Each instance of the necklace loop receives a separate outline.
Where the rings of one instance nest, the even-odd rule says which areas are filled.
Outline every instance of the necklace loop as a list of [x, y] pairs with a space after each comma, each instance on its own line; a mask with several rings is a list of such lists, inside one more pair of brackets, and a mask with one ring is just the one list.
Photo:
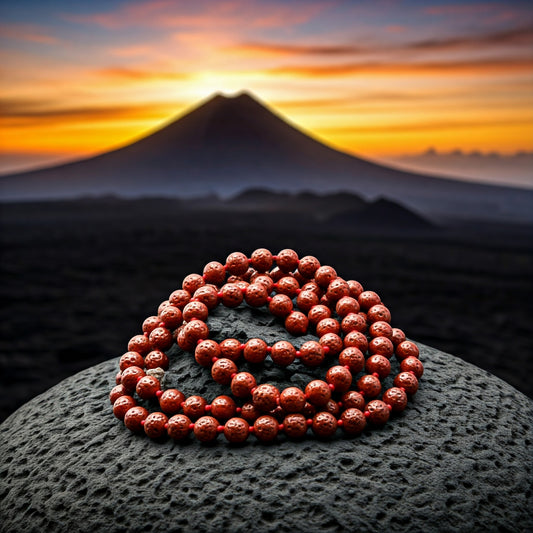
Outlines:
[[[295, 250], [285, 249], [275, 255], [261, 247], [248, 256], [240, 252], [231, 253], [224, 264], [214, 261], [207, 263], [202, 274], [193, 273], [184, 278], [181, 288], [176, 290], [159, 306], [157, 316], [149, 316], [142, 324], [143, 333], [133, 336], [128, 343], [128, 351], [121, 356], [115, 385], [110, 394], [114, 414], [133, 432], [143, 432], [152, 439], [167, 435], [178, 442], [192, 433], [201, 442], [213, 441], [221, 432], [229, 442], [244, 442], [252, 433], [259, 441], [270, 442], [282, 434], [291, 439], [302, 439], [310, 429], [319, 438], [332, 437], [339, 428], [347, 435], [359, 435], [367, 425], [383, 426], [393, 414], [405, 410], [409, 399], [417, 392], [420, 378], [424, 371], [416, 343], [406, 339], [403, 330], [391, 327], [391, 314], [376, 292], [364, 289], [358, 281], [341, 279], [333, 267], [321, 264], [315, 256], [299, 257]], [[306, 334], [311, 327], [319, 340], [305, 341], [298, 347], [286, 340], [280, 340], [269, 346], [263, 339], [253, 338], [243, 342], [230, 338], [217, 342], [209, 338], [208, 314], [220, 304], [231, 309], [243, 305], [258, 308], [264, 307], [283, 324], [287, 332], [295, 336]], [[217, 396], [210, 402], [198, 395], [186, 396], [177, 389], [162, 390], [161, 380], [169, 366], [167, 352], [175, 343], [184, 351], [193, 353], [196, 362], [210, 371], [212, 380], [229, 388], [228, 395]], [[250, 371], [239, 371], [238, 363], [243, 360], [253, 365], [263, 363], [268, 356], [277, 366], [303, 365], [311, 369], [330, 364], [323, 379], [312, 379], [303, 389], [293, 386], [280, 390], [271, 383], [259, 383]], [[394, 355], [400, 363], [400, 371], [393, 380], [393, 386], [382, 392], [382, 382], [391, 372], [391, 359]], [[146, 406], [159, 405], [159, 410], [150, 413]]]

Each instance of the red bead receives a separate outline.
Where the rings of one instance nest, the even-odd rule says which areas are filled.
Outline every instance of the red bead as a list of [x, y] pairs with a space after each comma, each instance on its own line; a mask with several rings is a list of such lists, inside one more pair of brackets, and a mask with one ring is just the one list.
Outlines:
[[127, 392], [125, 388], [122, 384], [117, 384], [110, 392], [109, 397], [111, 404], [115, 404], [114, 403], [118, 398], [122, 396], [127, 395]]
[[312, 367], [319, 366], [323, 362], [325, 358], [325, 354], [324, 350], [322, 346], [319, 342], [313, 341], [307, 341], [301, 346], [300, 351], [300, 359], [303, 364], [307, 366]]
[[330, 283], [336, 278], [337, 278], [337, 274], [334, 268], [330, 266], [325, 265], [318, 268], [315, 273], [314, 279], [318, 286], [323, 288], [327, 288]]
[[194, 345], [192, 346], [196, 346], [197, 342], [200, 340], [206, 339], [209, 335], [209, 331], [208, 327], [206, 323], [200, 320], [193, 320], [187, 323], [183, 328], [184, 334], [188, 341]]
[[172, 415], [178, 412], [181, 408], [182, 403], [185, 401], [185, 397], [183, 393], [176, 389], [166, 389], [159, 398], [159, 403], [161, 410], [167, 414]]
[[197, 301], [191, 301], [183, 308], [183, 319], [188, 322], [195, 318], [200, 319], [198, 320], [206, 321], [208, 317], [209, 311], [207, 307], [204, 303]]
[[220, 421], [225, 421], [234, 416], [236, 412], [236, 405], [234, 400], [230, 396], [222, 395], [215, 398], [211, 403], [211, 407], [210, 411], [213, 417]]
[[[143, 333], [148, 333], [148, 334], [154, 329], [159, 326], [161, 320], [159, 316], [150, 316], [143, 321], [142, 328]], [[168, 305], [164, 307], [169, 307], [169, 305]]]
[[238, 417], [234, 417], [229, 419], [224, 426], [224, 435], [227, 440], [232, 443], [241, 443], [245, 441], [248, 437], [249, 433], [249, 425], [247, 421], [242, 418]]
[[298, 270], [303, 277], [309, 279], [313, 278], [316, 272], [320, 267], [320, 263], [316, 257], [310, 255], [303, 257], [300, 261], [298, 265]]
[[291, 334], [295, 336], [304, 335], [307, 331], [308, 326], [309, 322], [306, 315], [299, 311], [293, 311], [285, 318], [285, 327], [287, 331]]
[[406, 340], [406, 338], [405, 334], [402, 329], [397, 328], [393, 328], [392, 331], [392, 335], [391, 340], [392, 340], [395, 347], [397, 346], [401, 343]]
[[357, 387], [363, 394], [367, 398], [374, 398], [378, 396], [381, 391], [381, 384], [379, 379], [372, 375], [365, 375], [360, 378], [357, 382]]
[[134, 391], [138, 381], [142, 378], [145, 374], [144, 370], [139, 367], [133, 366], [127, 368], [122, 372], [121, 379], [121, 383], [124, 387], [126, 391]]
[[293, 308], [293, 303], [291, 299], [286, 295], [278, 294], [273, 297], [269, 303], [269, 310], [271, 314], [279, 318], [285, 318], [292, 312]]
[[265, 286], [259, 283], [251, 283], [247, 288], [244, 297], [247, 304], [253, 307], [260, 307], [266, 304], [268, 300], [268, 292]]
[[390, 388], [383, 394], [382, 399], [385, 403], [391, 406], [392, 411], [396, 412], [400, 412], [406, 409], [408, 401], [407, 395], [404, 390], [397, 387]]
[[274, 281], [272, 279], [269, 275], [259, 275], [257, 276], [253, 276], [252, 278], [253, 284], [256, 284], [264, 286], [267, 292], [267, 294], [270, 294], [273, 290]]
[[305, 313], [309, 313], [310, 309], [319, 303], [319, 297], [313, 292], [309, 290], [302, 290], [298, 295], [296, 299], [296, 303], [299, 310]]
[[268, 412], [278, 406], [280, 394], [278, 389], [272, 385], [268, 384], [262, 384], [255, 388], [252, 394], [252, 398], [253, 404], [258, 411], [263, 412]]
[[185, 415], [180, 414], [176, 414], [169, 419], [168, 422], [167, 432], [170, 437], [175, 440], [181, 440], [188, 436], [191, 431], [191, 420]]
[[382, 321], [390, 323], [391, 319], [391, 314], [388, 308], [381, 304], [377, 304], [368, 309], [367, 314], [367, 320], [370, 324], [378, 321]]
[[338, 316], [342, 318], [346, 316], [351, 313], [357, 313], [360, 311], [360, 307], [358, 301], [354, 298], [350, 296], [345, 296], [337, 301], [335, 310]]
[[182, 406], [183, 412], [188, 418], [192, 419], [196, 419], [204, 416], [206, 411], [205, 408], [207, 404], [206, 400], [202, 397], [197, 395], [193, 395], [186, 399]]
[[360, 314], [356, 313], [350, 313], [342, 319], [341, 326], [342, 331], [347, 334], [353, 331], [365, 332], [367, 328], [367, 324], [364, 318]]
[[186, 276], [182, 283], [182, 289], [186, 291], [190, 294], [192, 294], [199, 288], [205, 284], [205, 282], [202, 276], [198, 274], [193, 273]]
[[369, 413], [367, 417], [368, 422], [379, 426], [384, 425], [388, 421], [390, 414], [390, 410], [388, 405], [384, 402], [380, 400], [371, 400], [366, 406], [366, 412]]
[[347, 282], [350, 289], [350, 296], [354, 298], [354, 299], [358, 299], [359, 296], [363, 291], [364, 290], [362, 286], [358, 281], [352, 280], [348, 280]]
[[406, 340], [397, 345], [395, 352], [398, 359], [402, 360], [410, 356], [418, 358], [419, 356], [419, 350], [417, 346], [414, 342]]
[[171, 330], [175, 329], [181, 325], [183, 321], [182, 313], [180, 309], [172, 305], [168, 305], [161, 310], [159, 314], [159, 318], [160, 322], [164, 322], [166, 328], [171, 329]]
[[321, 380], [314, 380], [309, 382], [305, 388], [305, 395], [308, 401], [315, 406], [318, 407], [324, 406], [331, 398], [331, 390], [327, 383]]
[[218, 383], [224, 385], [230, 384], [232, 379], [233, 375], [237, 373], [237, 367], [233, 361], [229, 359], [225, 358], [221, 358], [216, 361], [213, 365], [211, 369], [211, 374], [213, 379]]
[[255, 338], [247, 341], [243, 350], [243, 356], [245, 360], [251, 363], [261, 363], [265, 360], [267, 353], [268, 345], [261, 339]]
[[322, 320], [326, 318], [331, 318], [331, 310], [327, 306], [320, 304], [314, 306], [309, 310], [308, 315], [309, 323], [316, 327], [317, 324]]
[[218, 288], [212, 285], [205, 285], [196, 290], [193, 296], [193, 300], [197, 301], [204, 304], [208, 310], [212, 310], [217, 307], [219, 301], [218, 292]]
[[402, 372], [396, 376], [393, 382], [394, 386], [399, 388], [403, 388], [407, 394], [414, 395], [417, 391], [419, 385], [418, 380], [414, 374], [410, 372]]
[[340, 407], [339, 403], [332, 399], [330, 399], [326, 404], [325, 406], [321, 407], [322, 410], [328, 412], [332, 414], [337, 418], [341, 410], [341, 405]]
[[283, 423], [284, 432], [289, 438], [296, 439], [302, 438], [306, 434], [308, 426], [306, 419], [302, 414], [293, 413], [289, 414], [284, 418]]
[[319, 287], [315, 281], [308, 281], [308, 282], [304, 284], [301, 288], [302, 292], [307, 291], [314, 293], [317, 297], [319, 299], [321, 298], [323, 294], [323, 290]]
[[205, 265], [203, 272], [203, 278], [206, 283], [210, 283], [218, 286], [223, 284], [225, 280], [226, 274], [225, 268], [221, 263], [216, 261], [212, 261]]
[[136, 366], [142, 368], [144, 365], [144, 360], [142, 356], [137, 352], [132, 351], [128, 351], [122, 355], [120, 359], [119, 366], [120, 370], [123, 371], [127, 368], [131, 366]]
[[151, 412], [146, 418], [143, 425], [145, 433], [149, 437], [154, 439], [160, 437], [164, 434], [166, 434], [166, 430], [165, 425], [167, 424], [168, 420], [167, 416], [160, 412]]
[[231, 381], [231, 390], [233, 395], [238, 398], [245, 398], [251, 395], [251, 390], [257, 386], [255, 377], [251, 374], [247, 372], [240, 372], [235, 374]]
[[251, 402], [249, 402], [242, 405], [240, 416], [248, 422], [253, 424], [253, 423], [260, 415], [260, 413]]
[[389, 338], [392, 342], [393, 329], [390, 324], [384, 321], [376, 321], [370, 325], [369, 330], [369, 334], [373, 337], [384, 337]]
[[145, 356], [148, 352], [152, 350], [152, 346], [148, 338], [143, 335], [134, 335], [128, 343], [128, 351], [138, 352], [141, 356]]
[[139, 397], [143, 399], [148, 399], [156, 397], [156, 393], [160, 388], [160, 384], [158, 380], [153, 376], [148, 375], [143, 377], [137, 382], [136, 387], [136, 392]]
[[350, 372], [354, 375], [360, 372], [364, 367], [365, 363], [365, 359], [363, 354], [360, 349], [354, 346], [351, 346], [344, 349], [339, 355], [339, 363], [340, 365], [349, 367]]
[[207, 339], [202, 341], [196, 346], [195, 351], [195, 358], [196, 362], [202, 366], [206, 367], [210, 367], [213, 362], [213, 358], [217, 358], [217, 359], [221, 357], [221, 352], [220, 347], [218, 343], [210, 339]]
[[343, 347], [343, 341], [337, 334], [333, 333], [327, 333], [320, 337], [319, 342], [326, 350], [327, 347], [327, 352], [330, 356], [334, 356], [338, 354], [342, 351]]
[[299, 259], [297, 253], [291, 249], [282, 249], [277, 255], [276, 262], [278, 267], [281, 271], [285, 273], [294, 271], [298, 267]]
[[185, 328], [185, 326], [181, 326], [181, 327], [177, 329], [175, 334], [176, 338], [176, 341], [178, 345], [182, 350], [189, 351], [194, 349], [195, 345], [194, 339], [187, 335]]
[[219, 345], [221, 354], [220, 357], [236, 361], [241, 357], [242, 351], [241, 342], [236, 339], [232, 338], [227, 338], [222, 341]]
[[279, 429], [279, 425], [276, 419], [269, 415], [263, 415], [256, 419], [253, 426], [255, 436], [261, 441], [265, 442], [269, 442], [275, 439], [278, 433]]
[[260, 248], [255, 250], [252, 254], [250, 260], [250, 264], [253, 268], [259, 272], [265, 272], [271, 269], [273, 264], [273, 258], [272, 254], [269, 250], [264, 248]]
[[365, 365], [366, 371], [370, 374], [377, 373], [380, 379], [383, 379], [389, 375], [391, 371], [391, 366], [390, 362], [387, 357], [377, 354], [375, 354], [368, 358]]
[[244, 297], [241, 288], [235, 283], [227, 283], [223, 285], [220, 291], [220, 299], [223, 305], [230, 308], [234, 308], [239, 306], [242, 302]]
[[394, 347], [392, 342], [389, 338], [385, 337], [374, 337], [369, 343], [368, 350], [370, 354], [378, 354], [390, 359], [394, 353]]
[[368, 349], [368, 341], [365, 335], [358, 331], [352, 331], [346, 335], [343, 342], [345, 347], [355, 347], [359, 349], [362, 353], [366, 353]]
[[348, 391], [341, 396], [341, 401], [345, 409], [355, 408], [362, 411], [364, 409], [365, 401], [364, 397], [358, 392], [351, 390], [353, 391]]
[[349, 295], [350, 290], [348, 284], [343, 278], [337, 277], [330, 282], [327, 288], [326, 295], [330, 302], [336, 302], [342, 298]]
[[366, 419], [362, 411], [358, 408], [347, 408], [342, 414], [340, 419], [342, 422], [341, 426], [344, 432], [348, 435], [357, 435], [361, 433], [366, 426]]
[[153, 349], [162, 350], [166, 350], [172, 346], [174, 339], [171, 332], [167, 328], [161, 327], [156, 327], [149, 335], [149, 340]]
[[218, 429], [219, 423], [214, 417], [208, 416], [203, 416], [194, 423], [193, 431], [196, 438], [201, 442], [208, 442], [212, 441], [216, 439], [218, 435]]
[[229, 255], [226, 260], [226, 268], [229, 273], [236, 276], [240, 276], [247, 272], [249, 266], [249, 262], [247, 256], [240, 252], [234, 252]]
[[281, 366], [287, 366], [291, 364], [296, 358], [296, 350], [290, 342], [286, 341], [277, 341], [272, 347], [270, 352], [270, 356], [274, 363]]
[[301, 412], [305, 405], [306, 401], [306, 397], [303, 391], [296, 387], [288, 387], [281, 392], [280, 397], [280, 404], [284, 411], [288, 413], [296, 413]]
[[152, 350], [145, 358], [145, 365], [146, 369], [162, 368], [163, 370], [167, 370], [169, 366], [169, 362], [168, 358], [165, 353], [159, 350]]
[[373, 306], [381, 303], [381, 298], [373, 291], [365, 291], [360, 293], [358, 297], [358, 302], [360, 306], [361, 310], [366, 311]]
[[178, 289], [172, 293], [169, 297], [169, 301], [171, 305], [173, 305], [181, 310], [189, 301], [192, 295], [187, 291], [182, 289]]
[[423, 364], [417, 357], [409, 356], [401, 361], [400, 368], [402, 372], [413, 372], [418, 380], [422, 377], [424, 370]]
[[313, 418], [311, 427], [313, 432], [319, 437], [324, 438], [334, 435], [338, 427], [337, 420], [332, 414], [328, 412], [323, 411], [316, 414]]
[[352, 383], [352, 373], [348, 369], [343, 366], [338, 365], [329, 368], [326, 375], [326, 379], [327, 383], [333, 385], [335, 392], [342, 393], [348, 391]]
[[113, 404], [113, 413], [116, 418], [123, 420], [126, 413], [132, 407], [136, 406], [136, 403], [132, 396], [126, 395], [122, 395], [115, 400]]
[[326, 334], [329, 333], [339, 334], [340, 330], [340, 324], [336, 319], [332, 318], [325, 318], [319, 322], [316, 326], [316, 332], [318, 337], [321, 337]]
[[127, 428], [133, 432], [143, 432], [143, 423], [149, 413], [144, 407], [138, 406], [134, 406], [129, 409], [126, 413], [124, 417], [124, 422]]
[[294, 277], [290, 276], [286, 276], [282, 278], [277, 282], [277, 287], [276, 292], [279, 294], [284, 294], [290, 297], [291, 299], [297, 296], [297, 295], [300, 290], [300, 286], [298, 282]]

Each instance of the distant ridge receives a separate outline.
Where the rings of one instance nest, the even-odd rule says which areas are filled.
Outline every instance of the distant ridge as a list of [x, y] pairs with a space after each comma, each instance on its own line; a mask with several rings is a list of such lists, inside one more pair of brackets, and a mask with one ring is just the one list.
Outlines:
[[402, 230], [434, 229], [435, 225], [424, 217], [411, 211], [396, 203], [384, 198], [380, 198], [374, 202], [367, 204], [362, 209], [355, 209], [344, 211], [332, 216], [328, 221], [338, 224], [353, 226], [357, 225], [380, 230], [391, 228]]
[[348, 191], [368, 199], [386, 197], [430, 218], [467, 218], [533, 222], [533, 190], [483, 185], [450, 179], [429, 177], [385, 167], [333, 149], [302, 132], [248, 93], [242, 92], [232, 98], [217, 94], [158, 130], [124, 147], [87, 159], [50, 168], [0, 177], [0, 197], [3, 201], [69, 198], [91, 195], [117, 195], [123, 197], [159, 196], [187, 198], [212, 194], [227, 198], [251, 188], [293, 193], [307, 191], [318, 193]]

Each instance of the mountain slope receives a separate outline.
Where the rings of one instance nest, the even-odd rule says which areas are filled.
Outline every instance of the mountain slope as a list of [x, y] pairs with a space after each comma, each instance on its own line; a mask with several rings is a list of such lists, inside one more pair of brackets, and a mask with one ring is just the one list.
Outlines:
[[115, 194], [126, 197], [164, 195], [184, 198], [213, 193], [226, 197], [250, 188], [262, 188], [292, 192], [307, 190], [318, 192], [350, 191], [369, 198], [386, 197], [399, 201], [408, 207], [431, 217], [469, 217], [495, 219], [532, 220], [533, 191], [483, 185], [442, 178], [432, 178], [381, 166], [330, 148], [295, 128], [246, 92], [232, 98], [216, 95], [189, 112], [151, 134], [126, 146], [89, 159], [55, 167], [0, 178], [0, 194], [3, 200], [72, 197], [83, 195]]

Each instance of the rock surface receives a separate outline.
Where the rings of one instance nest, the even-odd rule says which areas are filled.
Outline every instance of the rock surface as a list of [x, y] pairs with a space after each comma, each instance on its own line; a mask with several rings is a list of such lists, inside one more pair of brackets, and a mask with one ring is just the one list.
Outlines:
[[[4, 532], [54, 531], [211, 531], [304, 531], [308, 532], [367, 531], [533, 531], [532, 481], [533, 477], [533, 402], [499, 379], [459, 359], [422, 345], [420, 356], [426, 367], [420, 389], [406, 411], [381, 429], [370, 429], [357, 438], [346, 439], [340, 430], [333, 440], [322, 441], [311, 436], [298, 443], [280, 437], [277, 443], [264, 445], [251, 438], [242, 446], [229, 445], [221, 435], [214, 444], [204, 445], [193, 439], [185, 443], [152, 440], [129, 432], [112, 414], [108, 397], [118, 366], [118, 357], [74, 375], [21, 407], [0, 426], [0, 530]], [[241, 340], [257, 336], [271, 342], [288, 336], [274, 318], [245, 307], [232, 311], [217, 309], [208, 320], [213, 338], [235, 337]], [[176, 349], [163, 385], [179, 387], [185, 394], [202, 393], [208, 400], [228, 390], [212, 382], [208, 371], [195, 364], [192, 356]], [[259, 372], [254, 370], [259, 382], [305, 384], [313, 373], [323, 377], [325, 369], [285, 370], [267, 365]], [[307, 337], [294, 340], [298, 347]]]

